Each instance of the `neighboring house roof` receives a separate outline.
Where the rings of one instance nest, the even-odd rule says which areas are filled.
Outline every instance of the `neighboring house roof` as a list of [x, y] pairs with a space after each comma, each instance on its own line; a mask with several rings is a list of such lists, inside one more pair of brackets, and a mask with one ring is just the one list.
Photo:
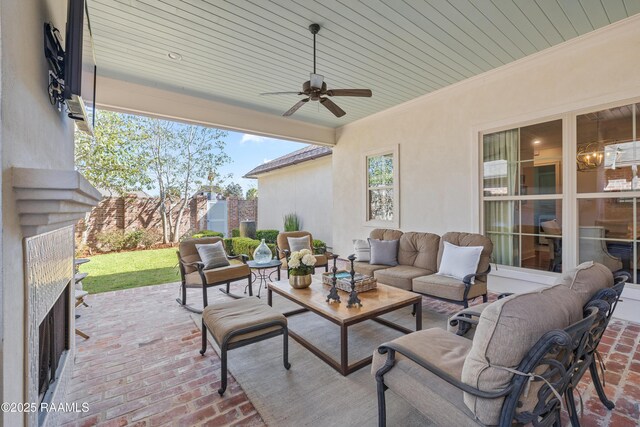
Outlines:
[[332, 154], [332, 149], [324, 146], [308, 145], [308, 146], [258, 166], [243, 176], [246, 178], [256, 178], [261, 174], [290, 166], [322, 157], [327, 156]]

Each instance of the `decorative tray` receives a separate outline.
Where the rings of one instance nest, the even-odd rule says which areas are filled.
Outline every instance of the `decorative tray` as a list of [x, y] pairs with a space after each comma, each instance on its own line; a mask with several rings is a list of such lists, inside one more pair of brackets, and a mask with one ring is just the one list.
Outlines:
[[[356, 283], [355, 288], [356, 292], [363, 292], [375, 289], [377, 286], [377, 280], [376, 278], [356, 273], [354, 277]], [[340, 270], [336, 272], [336, 288], [346, 292], [351, 292], [351, 273], [345, 270]], [[326, 272], [322, 274], [322, 283], [327, 286], [332, 286], [333, 272]]]

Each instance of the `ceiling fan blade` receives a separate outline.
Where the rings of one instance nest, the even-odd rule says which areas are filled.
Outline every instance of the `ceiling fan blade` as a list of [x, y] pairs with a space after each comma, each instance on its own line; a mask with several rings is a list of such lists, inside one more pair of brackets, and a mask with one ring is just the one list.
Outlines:
[[324, 106], [330, 111], [337, 117], [341, 117], [345, 115], [347, 113], [343, 110], [337, 105], [329, 99], [327, 98], [320, 98], [320, 103]]
[[296, 104], [283, 114], [283, 116], [289, 116], [293, 114], [294, 113], [307, 102], [309, 101], [309, 98], [305, 98], [297, 102]]
[[318, 89], [322, 88], [324, 77], [325, 76], [313, 73], [310, 73], [310, 85], [312, 88], [316, 88]]
[[291, 91], [289, 92], [277, 92], [261, 93], [258, 95], [280, 95], [291, 94], [300, 95], [304, 93]]
[[362, 97], [371, 97], [373, 92], [369, 89], [332, 89], [325, 92], [329, 96], [341, 96]]

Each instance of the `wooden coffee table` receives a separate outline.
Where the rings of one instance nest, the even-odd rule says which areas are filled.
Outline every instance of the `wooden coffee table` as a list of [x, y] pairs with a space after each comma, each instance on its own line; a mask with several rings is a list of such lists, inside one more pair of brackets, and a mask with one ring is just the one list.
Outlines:
[[290, 336], [326, 363], [344, 376], [349, 374], [371, 363], [372, 355], [366, 358], [350, 364], [348, 358], [348, 327], [367, 320], [372, 320], [407, 334], [414, 331], [378, 317], [384, 314], [405, 307], [413, 305], [415, 309], [416, 330], [422, 330], [422, 317], [421, 296], [415, 293], [378, 283], [376, 290], [359, 293], [359, 297], [362, 302], [362, 307], [347, 308], [348, 293], [339, 290], [341, 302], [326, 303], [326, 297], [329, 291], [329, 287], [322, 284], [320, 276], [314, 276], [311, 286], [305, 289], [293, 289], [286, 280], [268, 283], [268, 305], [272, 305], [273, 292], [301, 306], [302, 308], [285, 313], [287, 317], [309, 311], [314, 313], [326, 319], [340, 327], [340, 361], [336, 360], [295, 332], [289, 330]]

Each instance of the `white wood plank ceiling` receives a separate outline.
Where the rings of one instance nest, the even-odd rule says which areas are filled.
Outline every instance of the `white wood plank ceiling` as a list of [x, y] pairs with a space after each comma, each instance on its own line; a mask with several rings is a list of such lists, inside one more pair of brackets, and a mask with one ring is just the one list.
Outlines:
[[[324, 75], [329, 88], [371, 88], [373, 98], [333, 97], [334, 101], [348, 113], [339, 119], [317, 103], [308, 103], [290, 118], [332, 127], [337, 127], [456, 82], [495, 68], [640, 12], [640, 0], [271, 0], [88, 0], [98, 71], [101, 75], [154, 86], [279, 115], [291, 107], [300, 97], [296, 95], [258, 96], [262, 92], [299, 90], [312, 70], [312, 37], [308, 30], [309, 23], [319, 23], [322, 27], [317, 38], [317, 73]], [[169, 52], [179, 53], [183, 59], [176, 61], [168, 57]]]

